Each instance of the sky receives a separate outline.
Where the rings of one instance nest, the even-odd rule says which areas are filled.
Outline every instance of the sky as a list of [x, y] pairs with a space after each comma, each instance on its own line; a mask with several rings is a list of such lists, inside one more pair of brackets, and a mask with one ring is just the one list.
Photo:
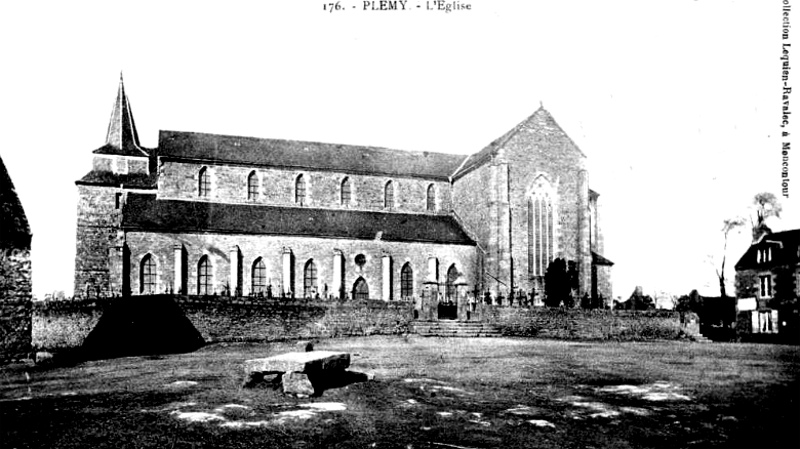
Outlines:
[[121, 71], [143, 147], [156, 147], [159, 129], [377, 146], [400, 149], [465, 154], [477, 152], [543, 105], [587, 156], [591, 188], [600, 193], [600, 220], [605, 240], [605, 256], [613, 262], [614, 295], [627, 298], [638, 284], [647, 293], [685, 294], [694, 288], [707, 295], [719, 294], [715, 271], [725, 254], [732, 288], [733, 266], [751, 241], [747, 227], [732, 234], [726, 254], [721, 230], [723, 219], [750, 214], [753, 195], [769, 191], [781, 198], [782, 218], [768, 222], [775, 231], [800, 227], [800, 152], [790, 158], [789, 199], [781, 195], [781, 142], [781, 105], [781, 1], [685, 0], [620, 1], [459, 0], [472, 9], [447, 12], [425, 9], [432, 2], [408, 0], [408, 11], [365, 11], [363, 1], [341, 0], [344, 11], [325, 11], [326, 2], [315, 0], [272, 0], [219, 2], [3, 2], [0, 11], [0, 154], [14, 181], [33, 231], [33, 291], [37, 297], [60, 290], [72, 294], [78, 180], [91, 169], [92, 151], [103, 145]]

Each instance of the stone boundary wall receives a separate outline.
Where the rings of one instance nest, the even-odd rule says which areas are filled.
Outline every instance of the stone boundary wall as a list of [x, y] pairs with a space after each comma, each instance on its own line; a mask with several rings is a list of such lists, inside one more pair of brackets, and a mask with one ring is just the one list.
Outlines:
[[[172, 298], [178, 304], [207, 343], [249, 341], [253, 342], [348, 336], [403, 334], [410, 332], [410, 323], [413, 319], [413, 302], [386, 302], [379, 300], [350, 301], [294, 300], [239, 297], [157, 295]], [[38, 301], [34, 303], [32, 321], [34, 350], [62, 351], [79, 347], [97, 323], [111, 300], [107, 299]]]
[[[414, 302], [372, 300], [354, 301], [294, 300], [238, 297], [180, 296], [158, 295], [174, 299], [207, 343], [220, 342], [255, 342], [371, 335], [400, 335], [413, 332], [411, 324], [414, 320]], [[686, 314], [682, 322], [681, 314], [673, 311], [622, 311], [507, 307], [480, 305], [477, 314], [486, 323], [497, 327], [504, 336], [575, 340], [615, 340], [626, 341], [679, 339], [698, 334], [698, 322], [694, 314]], [[34, 350], [62, 351], [79, 347], [100, 318], [111, 299], [91, 299], [87, 300], [34, 301], [32, 309], [32, 341]]]
[[76, 299], [74, 300], [50, 300], [33, 302], [32, 325], [32, 345], [35, 350], [44, 349], [53, 351], [76, 348], [80, 346], [85, 338], [98, 322], [106, 306], [110, 303], [111, 299]]
[[291, 300], [279, 299], [212, 297], [180, 296], [175, 299], [207, 343], [239, 341], [274, 341], [290, 339], [328, 338], [332, 337], [401, 334], [410, 332], [410, 323], [413, 318], [413, 303], [397, 301], [387, 302], [381, 300], [343, 301], [308, 300], [302, 299]]
[[612, 340], [625, 341], [670, 340], [693, 337], [699, 335], [699, 320], [696, 315], [691, 313], [683, 314], [668, 310], [650, 310], [644, 311], [622, 310], [595, 310], [548, 308], [526, 308], [502, 307], [483, 305], [479, 313], [483, 321], [497, 327], [504, 336], [529, 337], [566, 340]]

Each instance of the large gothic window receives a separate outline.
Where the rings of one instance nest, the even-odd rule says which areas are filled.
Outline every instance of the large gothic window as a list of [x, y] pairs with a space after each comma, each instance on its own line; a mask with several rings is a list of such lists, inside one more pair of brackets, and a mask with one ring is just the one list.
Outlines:
[[449, 267], [447, 274], [446, 283], [446, 298], [450, 301], [456, 301], [456, 287], [455, 283], [458, 277], [458, 272], [456, 268], [455, 263]]
[[544, 276], [549, 264], [553, 259], [554, 249], [554, 207], [551, 197], [547, 194], [537, 194], [529, 198], [528, 205], [528, 267], [529, 275], [533, 277], [540, 276]]
[[390, 209], [394, 207], [394, 189], [392, 181], [388, 181], [385, 186], [384, 199], [384, 207]]
[[208, 171], [207, 167], [203, 167], [199, 172], [198, 185], [198, 196], [205, 198], [210, 196], [210, 175]]
[[355, 282], [353, 286], [353, 294], [352, 292], [353, 299], [360, 300], [364, 300], [369, 299], [369, 291], [367, 283], [363, 277], [359, 277]]
[[341, 187], [341, 204], [346, 205], [350, 204], [351, 200], [351, 186], [349, 178], [345, 177], [342, 182]]
[[304, 297], [308, 298], [313, 297], [316, 292], [317, 280], [317, 268], [312, 258], [306, 264], [304, 270]]
[[409, 262], [403, 265], [401, 272], [401, 298], [405, 299], [413, 297], [413, 271]]
[[435, 211], [436, 207], [436, 196], [434, 184], [429, 184], [427, 191], [427, 203], [426, 205], [427, 211]]
[[142, 258], [140, 265], [140, 294], [156, 294], [156, 268], [152, 255], [148, 254]]
[[249, 175], [247, 181], [247, 187], [248, 191], [247, 196], [248, 200], [258, 200], [258, 177], [255, 171], [252, 171]]
[[198, 281], [197, 286], [199, 295], [207, 295], [212, 293], [212, 288], [211, 269], [208, 257], [205, 255], [201, 257], [197, 267], [197, 277]]
[[254, 263], [252, 269], [252, 277], [251, 275], [252, 283], [251, 292], [257, 294], [266, 292], [267, 280], [266, 271], [266, 267], [263, 259], [259, 257]]
[[295, 202], [300, 205], [305, 204], [306, 196], [306, 183], [303, 175], [301, 174], [296, 178], [295, 187]]

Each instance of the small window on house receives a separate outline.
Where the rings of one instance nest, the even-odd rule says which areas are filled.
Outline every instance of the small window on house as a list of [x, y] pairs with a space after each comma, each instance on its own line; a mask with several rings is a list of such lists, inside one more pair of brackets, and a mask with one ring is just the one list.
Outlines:
[[199, 173], [198, 184], [198, 196], [204, 198], [209, 197], [210, 193], [210, 175], [208, 171], [207, 167], [202, 167]]
[[427, 211], [435, 211], [436, 207], [436, 194], [434, 184], [429, 184], [427, 191], [427, 203], [426, 205]]
[[763, 275], [759, 277], [759, 293], [761, 298], [770, 298], [772, 295], [772, 279], [771, 275]]
[[255, 171], [252, 171], [249, 175], [247, 181], [247, 196], [248, 200], [258, 200], [258, 177]]
[[295, 187], [295, 202], [300, 205], [305, 204], [306, 196], [306, 185], [305, 180], [302, 174], [296, 178]]
[[208, 295], [212, 293], [211, 276], [211, 269], [209, 260], [207, 255], [203, 255], [198, 264], [197, 273], [198, 285], [198, 295]]
[[266, 278], [266, 267], [264, 262], [262, 258], [258, 258], [254, 263], [252, 269], [252, 286], [251, 291], [256, 294], [265, 293], [267, 285]]
[[394, 208], [394, 190], [392, 181], [388, 181], [385, 186], [384, 199], [384, 208]]
[[351, 201], [351, 187], [349, 178], [345, 177], [342, 182], [341, 187], [341, 205], [348, 205]]
[[413, 297], [413, 271], [409, 262], [403, 265], [401, 272], [401, 299], [407, 299]]
[[117, 192], [115, 195], [115, 207], [116, 209], [120, 209], [122, 202], [122, 194], [121, 192]]
[[156, 294], [156, 268], [152, 255], [148, 254], [142, 258], [140, 265], [140, 294]]

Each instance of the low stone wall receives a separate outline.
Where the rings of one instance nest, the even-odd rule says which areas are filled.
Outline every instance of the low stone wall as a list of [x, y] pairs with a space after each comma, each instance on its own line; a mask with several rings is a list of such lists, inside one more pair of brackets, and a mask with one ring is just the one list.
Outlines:
[[105, 299], [93, 299], [91, 300], [59, 300], [37, 301], [33, 302], [33, 310], [31, 322], [32, 326], [32, 345], [35, 350], [44, 349], [52, 351], [75, 348], [81, 346], [85, 338], [98, 322], [105, 308], [111, 300]]
[[[257, 341], [274, 341], [298, 338], [322, 338], [344, 336], [360, 336], [382, 334], [402, 334], [410, 331], [410, 323], [413, 318], [413, 302], [387, 302], [375, 300], [338, 302], [334, 301], [190, 296], [169, 296], [178, 304], [206, 342]], [[80, 347], [97, 323], [110, 300], [67, 300], [35, 302], [33, 310], [33, 348], [56, 351]]]
[[344, 336], [359, 336], [383, 334], [400, 334], [409, 332], [410, 323], [413, 318], [413, 304], [406, 302], [386, 302], [378, 300], [352, 301], [293, 300], [276, 299], [180, 296], [175, 299], [207, 342], [236, 341], [272, 341], [296, 338], [322, 338]]
[[[355, 336], [403, 334], [412, 332], [411, 324], [414, 319], [414, 303], [401, 301], [384, 302], [380, 300], [338, 301], [192, 296], [163, 296], [176, 302], [206, 342], [267, 341]], [[619, 340], [624, 341], [678, 339], [698, 333], [696, 316], [688, 314], [682, 324], [681, 314], [671, 311], [620, 311], [507, 307], [479, 305], [474, 317], [494, 326], [506, 336], [532, 337], [571, 340]], [[33, 349], [55, 351], [79, 347], [97, 323], [111, 300], [89, 300], [39, 301], [33, 303], [32, 324]]]
[[549, 308], [519, 308], [482, 305], [479, 311], [482, 321], [494, 325], [506, 336], [534, 337], [567, 340], [617, 340], [622, 341], [671, 340], [696, 336], [699, 332], [699, 321], [695, 314], [685, 314], [682, 319], [680, 312], [661, 310], [636, 311], [628, 310], [592, 310]]

